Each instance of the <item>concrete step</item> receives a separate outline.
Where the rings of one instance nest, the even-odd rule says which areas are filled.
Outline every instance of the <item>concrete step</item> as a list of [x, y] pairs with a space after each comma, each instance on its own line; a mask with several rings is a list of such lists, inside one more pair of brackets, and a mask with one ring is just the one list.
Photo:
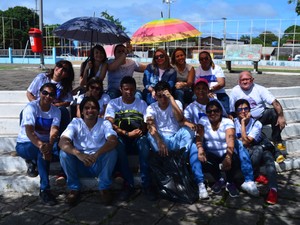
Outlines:
[[[299, 138], [300, 132], [300, 123], [288, 123], [286, 127], [283, 130], [281, 134], [283, 139], [287, 140], [288, 139], [297, 138], [295, 139]], [[271, 137], [272, 129], [271, 130], [271, 125], [267, 125], [263, 127], [263, 132], [269, 137]]]
[[6, 102], [23, 103], [27, 103], [28, 101], [27, 97], [26, 96], [26, 91], [22, 90], [24, 91], [0, 91], [0, 102]]
[[284, 110], [289, 109], [296, 109], [300, 108], [300, 97], [298, 96], [296, 97], [292, 97], [282, 98], [278, 98], [278, 100], [282, 106]]
[[2, 118], [4, 117], [0, 118], [0, 136], [10, 134], [14, 134], [14, 135], [18, 134], [20, 129], [19, 124], [19, 118]]
[[300, 122], [300, 108], [295, 108], [297, 109], [284, 109], [284, 116], [288, 124], [292, 122]]
[[3, 153], [12, 152], [10, 151], [15, 151], [16, 141], [17, 136], [16, 134], [12, 135], [14, 134], [9, 135], [11, 134], [2, 134], [0, 137], [0, 154]]
[[19, 118], [20, 114], [21, 111], [23, 110], [27, 103], [0, 103], [0, 118]]
[[[40, 177], [38, 176], [33, 178], [26, 176], [26, 170], [22, 169], [22, 171], [14, 172], [0, 172], [0, 195], [4, 196], [13, 193], [29, 193], [33, 195], [38, 195], [39, 191], [39, 187]], [[277, 172], [281, 172], [291, 170], [300, 169], [300, 152], [292, 154], [289, 154], [287, 159], [282, 163], [279, 164], [275, 162]], [[82, 187], [82, 191], [89, 190], [98, 190], [98, 180], [95, 178], [81, 178], [80, 180]], [[54, 190], [66, 191], [66, 186], [58, 186], [55, 182], [56, 176], [52, 172], [49, 177], [51, 189]], [[120, 190], [122, 187], [123, 179], [118, 177], [113, 180], [112, 189], [116, 189]], [[139, 172], [134, 174], [135, 186], [140, 188], [141, 182]], [[14, 157], [14, 160], [18, 160], [19, 157]], [[51, 166], [52, 169], [52, 163]]]
[[277, 98], [288, 97], [295, 97], [300, 96], [300, 86], [296, 86], [294, 87], [271, 87], [267, 89]]

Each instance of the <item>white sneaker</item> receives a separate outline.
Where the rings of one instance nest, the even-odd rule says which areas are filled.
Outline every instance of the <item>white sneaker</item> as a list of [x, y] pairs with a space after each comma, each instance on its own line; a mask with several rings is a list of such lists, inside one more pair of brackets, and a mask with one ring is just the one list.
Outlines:
[[244, 182], [241, 186], [241, 189], [248, 193], [249, 194], [255, 197], [258, 197], [259, 196], [259, 192], [256, 185], [254, 181], [246, 181], [248, 182]]
[[209, 197], [208, 193], [204, 184], [205, 183], [200, 183], [198, 184], [199, 194], [199, 199], [208, 199]]

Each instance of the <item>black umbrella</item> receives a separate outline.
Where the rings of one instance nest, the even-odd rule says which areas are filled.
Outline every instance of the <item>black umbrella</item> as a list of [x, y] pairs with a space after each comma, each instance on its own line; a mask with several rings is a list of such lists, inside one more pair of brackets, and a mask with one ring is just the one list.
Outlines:
[[59, 37], [83, 42], [98, 43], [111, 45], [114, 44], [124, 43], [130, 40], [126, 33], [118, 27], [113, 23], [104, 19], [96, 17], [78, 17], [70, 20], [64, 23], [58, 27], [53, 31], [53, 34]]

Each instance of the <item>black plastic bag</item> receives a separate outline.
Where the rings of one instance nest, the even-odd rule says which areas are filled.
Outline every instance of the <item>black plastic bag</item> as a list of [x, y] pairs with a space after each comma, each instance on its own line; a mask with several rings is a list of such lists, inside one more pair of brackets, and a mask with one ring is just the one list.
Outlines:
[[185, 148], [178, 151], [169, 151], [169, 156], [165, 157], [161, 157], [158, 153], [152, 153], [150, 156], [149, 163], [152, 174], [153, 180], [157, 187], [158, 191], [162, 198], [168, 199], [168, 200], [181, 203], [186, 203], [191, 204], [198, 200], [198, 189], [192, 174], [191, 168], [185, 156]]

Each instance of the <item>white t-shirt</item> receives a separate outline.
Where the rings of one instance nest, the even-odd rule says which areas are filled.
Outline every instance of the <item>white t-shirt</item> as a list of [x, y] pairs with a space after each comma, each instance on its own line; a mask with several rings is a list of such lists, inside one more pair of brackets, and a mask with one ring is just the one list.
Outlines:
[[[119, 90], [120, 86], [120, 82], [124, 76], [133, 76], [134, 71], [135, 71], [141, 66], [135, 61], [130, 59], [126, 59], [126, 63], [122, 65], [116, 70], [107, 72], [108, 86], [108, 90], [112, 89], [116, 89]], [[109, 59], [107, 64], [111, 64], [116, 59]]]
[[[195, 76], [195, 81], [200, 78], [204, 78], [208, 81], [209, 85], [209, 87], [215, 86], [217, 83], [217, 78], [225, 78], [224, 72], [223, 71], [221, 67], [217, 65], [216, 64], [214, 69], [211, 67], [210, 69], [206, 71], [202, 69], [201, 65], [196, 69]], [[225, 93], [225, 89], [223, 88], [220, 89], [215, 91], [213, 92], [215, 93]]]
[[125, 110], [135, 110], [140, 113], [144, 115], [145, 115], [147, 106], [147, 103], [143, 100], [139, 99], [135, 99], [133, 103], [131, 104], [127, 104], [122, 101], [122, 96], [118, 97], [118, 98], [110, 100], [110, 101], [107, 106], [105, 113], [104, 118], [111, 117], [111, 118], [115, 118], [115, 113], [118, 112]]
[[[148, 117], [150, 116], [154, 118], [155, 124], [158, 131], [166, 136], [170, 136], [176, 133], [180, 128], [180, 126], [176, 119], [172, 110], [172, 108], [171, 104], [164, 110], [163, 110], [158, 106], [158, 101], [153, 103], [147, 107], [146, 116], [145, 114], [144, 119], [145, 123]], [[175, 100], [178, 106], [181, 110], [183, 109], [181, 101]]]
[[[251, 117], [247, 125], [246, 126], [246, 132], [247, 136], [253, 137], [255, 141], [258, 142], [261, 140], [261, 134], [262, 126], [261, 122], [252, 118]], [[234, 123], [236, 131], [236, 136], [239, 140], [241, 137], [241, 126], [240, 122], [238, 118], [235, 118], [234, 121]]]
[[[184, 117], [189, 121], [197, 125], [202, 116], [206, 116], [206, 105], [201, 104], [195, 100], [195, 101], [189, 104], [184, 110]], [[210, 101], [218, 101], [220, 104], [223, 110], [223, 114], [222, 115], [223, 117], [227, 117], [228, 116], [223, 106], [217, 99], [213, 98], [209, 98]]]
[[206, 151], [210, 152], [218, 156], [218, 157], [222, 157], [226, 152], [227, 145], [226, 140], [226, 130], [232, 128], [234, 128], [234, 124], [233, 121], [227, 118], [222, 118], [222, 120], [220, 124], [219, 129], [216, 131], [213, 130], [209, 121], [208, 117], [202, 117], [199, 122], [204, 128], [204, 132], [203, 145]]
[[271, 105], [275, 98], [266, 88], [260, 85], [254, 83], [252, 87], [249, 90], [245, 91], [238, 85], [235, 86], [232, 90], [230, 96], [230, 112], [234, 112], [235, 110], [234, 105], [237, 100], [241, 99], [245, 99], [250, 103], [251, 113], [252, 117], [256, 119], [260, 118], [262, 115], [266, 107], [266, 103]]
[[111, 123], [107, 120], [102, 119], [104, 118], [98, 118], [97, 122], [92, 129], [89, 129], [86, 124], [82, 118], [74, 118], [62, 134], [61, 136], [64, 136], [72, 140], [73, 144], [76, 149], [85, 153], [86, 154], [92, 154], [99, 150], [105, 143], [108, 137], [112, 135], [117, 136], [116, 132], [113, 129]]
[[57, 89], [56, 93], [57, 95], [56, 99], [58, 99], [64, 102], [71, 102], [73, 101], [73, 97], [70, 91], [67, 95], [62, 98], [60, 97], [61, 91], [63, 88], [60, 82], [55, 82], [55, 81], [50, 79], [45, 73], [39, 73], [31, 83], [27, 90], [28, 91], [32, 93], [37, 99], [39, 99], [39, 95], [40, 91], [39, 91], [43, 84], [48, 83], [52, 83], [56, 85]]
[[45, 112], [41, 110], [39, 103], [39, 100], [34, 100], [36, 101], [29, 102], [24, 109], [22, 113], [21, 129], [19, 133], [17, 138], [17, 142], [30, 142], [30, 139], [27, 137], [26, 132], [25, 125], [30, 125], [34, 126], [34, 131], [37, 136], [41, 141], [45, 142], [49, 142], [50, 132], [52, 126], [56, 126], [59, 127], [61, 118], [61, 113], [59, 109], [55, 106], [51, 104], [49, 111]]
[[[110, 96], [107, 94], [103, 93], [101, 97], [98, 101], [100, 108], [99, 113], [102, 114], [104, 113], [104, 105], [107, 105], [110, 100]], [[79, 95], [77, 99], [77, 104], [79, 105], [82, 101], [85, 96], [86, 98], [85, 94], [81, 94], [83, 95]]]

